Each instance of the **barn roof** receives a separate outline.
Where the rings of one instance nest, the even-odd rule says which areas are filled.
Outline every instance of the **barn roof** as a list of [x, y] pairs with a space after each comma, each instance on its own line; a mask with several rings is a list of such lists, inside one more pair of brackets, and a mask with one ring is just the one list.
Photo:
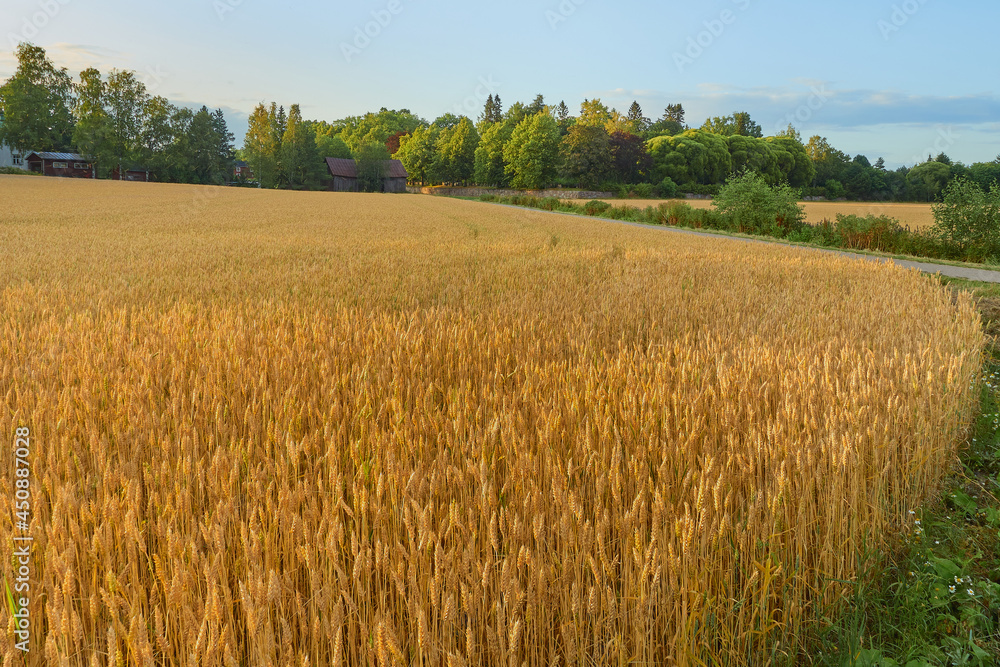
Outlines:
[[29, 158], [33, 155], [46, 160], [79, 161], [90, 161], [90, 158], [76, 153], [48, 152], [34, 152], [28, 156]]
[[[357, 168], [356, 163], [353, 159], [331, 158], [325, 158], [326, 162], [331, 175], [335, 177], [352, 178], [357, 178]], [[385, 174], [387, 178], [408, 178], [408, 173], [400, 160], [388, 160], [384, 162], [385, 168]]]
[[408, 173], [400, 160], [388, 160], [386, 163], [386, 178], [408, 178]]
[[357, 178], [357, 170], [355, 161], [352, 159], [330, 158], [326, 158], [326, 162], [331, 175], [335, 177], [353, 178]]

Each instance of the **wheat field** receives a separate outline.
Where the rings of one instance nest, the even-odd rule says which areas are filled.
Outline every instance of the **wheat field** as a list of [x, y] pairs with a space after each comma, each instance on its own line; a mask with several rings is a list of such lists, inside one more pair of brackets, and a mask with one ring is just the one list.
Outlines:
[[[592, 220], [434, 197], [280, 192], [0, 176], [0, 352], [1, 432], [32, 431], [32, 650], [22, 655], [9, 631], [0, 642], [4, 665], [622, 665], [769, 664], [805, 662], [818, 617], [850, 591], [862, 547], [890, 550], [908, 523], [908, 512], [936, 490], [966, 432], [975, 401], [983, 337], [973, 305], [915, 272], [790, 248], [673, 234]], [[0, 470], [0, 556], [12, 564], [14, 462], [9, 453]]]
[[[817, 224], [825, 220], [835, 221], [837, 214], [864, 216], [872, 215], [877, 216], [885, 215], [896, 219], [903, 225], [913, 230], [926, 230], [931, 228], [934, 223], [932, 204], [889, 202], [825, 202], [807, 201], [800, 203], [805, 213], [805, 221], [811, 224]], [[632, 206], [640, 208], [663, 205], [664, 200], [649, 200], [633, 199], [631, 200], [606, 200], [612, 204], [618, 206]], [[712, 208], [712, 201], [707, 199], [683, 199], [676, 200], [696, 208]]]

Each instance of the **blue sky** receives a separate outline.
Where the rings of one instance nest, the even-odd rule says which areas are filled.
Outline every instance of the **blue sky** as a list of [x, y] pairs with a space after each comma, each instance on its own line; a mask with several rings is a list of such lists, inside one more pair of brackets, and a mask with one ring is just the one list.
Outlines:
[[771, 134], [791, 120], [805, 137], [820, 133], [845, 152], [885, 158], [890, 165], [911, 164], [941, 150], [966, 163], [993, 160], [1000, 152], [1000, 43], [994, 35], [1000, 20], [1000, 4], [993, 0], [852, 0], [817, 2], [782, 0], [716, 0], [708, 2], [653, 2], [637, 0], [509, 0], [503, 3], [448, 0], [304, 0], [290, 4], [261, 0], [5, 0], [0, 20], [0, 80], [14, 71], [11, 43], [23, 38], [45, 47], [55, 62], [75, 74], [86, 67], [135, 69], [154, 92], [179, 103], [224, 108], [240, 145], [248, 114], [257, 102], [301, 103], [305, 118], [331, 120], [385, 107], [408, 108], [429, 120], [451, 110], [478, 115], [486, 94], [497, 92], [506, 104], [544, 94], [548, 103], [564, 100], [575, 113], [583, 99], [597, 97], [623, 111], [636, 99], [649, 117], [658, 117], [668, 103], [682, 102], [694, 127], [708, 117], [745, 109]]

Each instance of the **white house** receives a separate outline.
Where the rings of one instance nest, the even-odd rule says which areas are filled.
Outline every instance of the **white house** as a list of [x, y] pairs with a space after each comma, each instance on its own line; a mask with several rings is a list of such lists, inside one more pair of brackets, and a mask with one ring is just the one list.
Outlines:
[[4, 145], [0, 145], [0, 168], [7, 167], [17, 167], [23, 169], [27, 169], [27, 166], [24, 160], [24, 156], [14, 152], [8, 147]]

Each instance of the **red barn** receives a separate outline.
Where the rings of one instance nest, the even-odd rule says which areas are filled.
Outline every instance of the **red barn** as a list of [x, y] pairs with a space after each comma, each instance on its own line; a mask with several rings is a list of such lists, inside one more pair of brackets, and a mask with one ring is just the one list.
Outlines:
[[73, 153], [41, 152], [32, 152], [25, 160], [29, 170], [48, 176], [54, 176], [96, 179], [96, 163], [91, 159], [81, 155]]

